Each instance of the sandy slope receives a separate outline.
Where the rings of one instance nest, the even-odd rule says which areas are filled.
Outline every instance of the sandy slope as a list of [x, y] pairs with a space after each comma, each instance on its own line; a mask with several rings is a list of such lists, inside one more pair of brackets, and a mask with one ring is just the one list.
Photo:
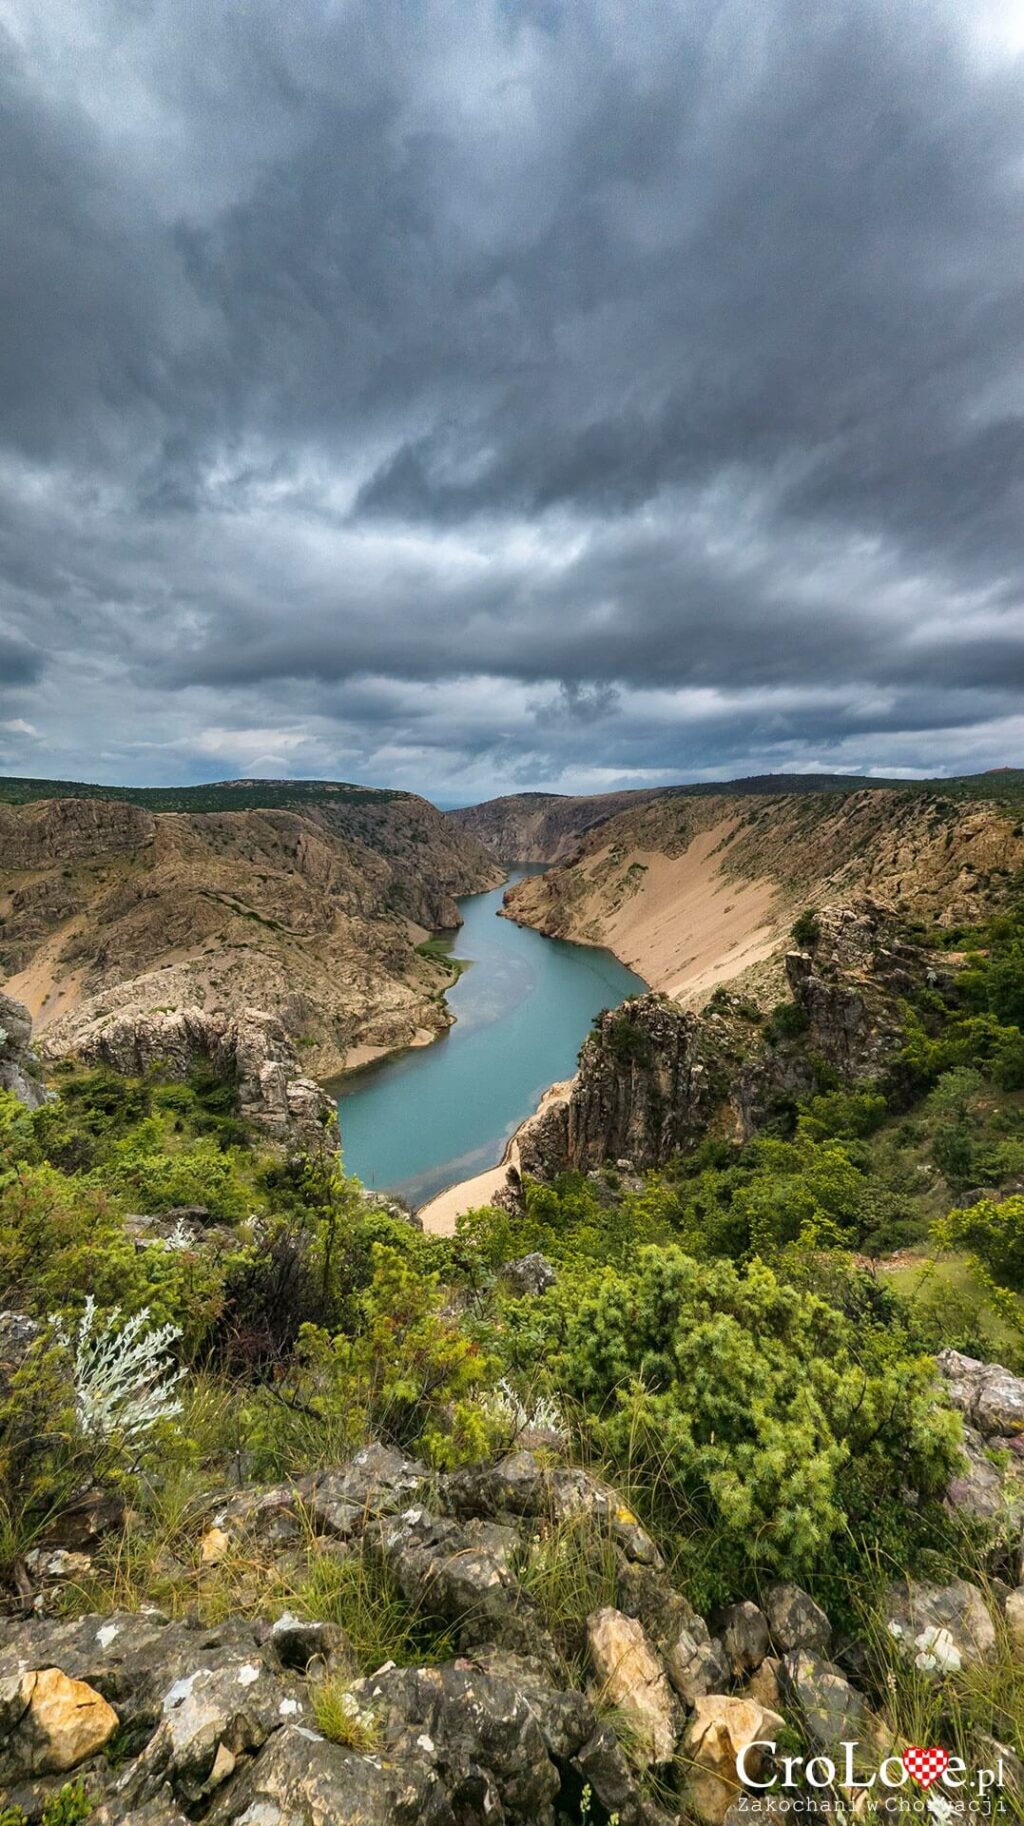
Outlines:
[[728, 821], [698, 834], [681, 856], [670, 857], [651, 851], [633, 851], [624, 861], [640, 878], [637, 891], [601, 920], [601, 940], [653, 987], [684, 1001], [699, 997], [770, 954], [780, 938], [781, 897], [777, 885], [766, 879], [740, 881], [723, 875], [717, 850], [733, 826]]

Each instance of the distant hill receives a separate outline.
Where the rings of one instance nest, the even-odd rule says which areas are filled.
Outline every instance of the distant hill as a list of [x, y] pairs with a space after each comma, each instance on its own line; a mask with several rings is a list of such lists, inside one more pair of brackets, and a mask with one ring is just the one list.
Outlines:
[[416, 796], [388, 788], [372, 788], [343, 782], [321, 781], [238, 779], [188, 787], [153, 788], [96, 784], [71, 781], [0, 776], [0, 803], [20, 804], [49, 799], [99, 799], [132, 803], [154, 812], [204, 812], [230, 810], [290, 808], [321, 805], [386, 803]]
[[822, 773], [754, 775], [732, 781], [709, 782], [590, 795], [563, 795], [535, 792], [506, 795], [447, 813], [450, 820], [473, 836], [503, 862], [561, 862], [569, 856], [579, 841], [609, 819], [661, 799], [685, 797], [742, 797], [754, 795], [782, 796], [862, 793], [866, 790], [893, 790], [935, 798], [987, 800], [1024, 805], [1024, 769], [1002, 768], [980, 774], [915, 781]]
[[419, 949], [428, 932], [458, 923], [457, 896], [498, 885], [502, 871], [489, 853], [417, 795], [322, 782], [241, 782], [182, 789], [117, 789], [43, 781], [0, 782], [0, 964], [9, 994], [30, 1008], [45, 1052], [102, 1056], [108, 1026], [149, 1035], [155, 1015], [235, 1017], [253, 1007], [279, 1020], [309, 1070], [323, 1077], [374, 1051], [429, 1038], [450, 1023], [442, 995], [452, 973], [444, 961]]

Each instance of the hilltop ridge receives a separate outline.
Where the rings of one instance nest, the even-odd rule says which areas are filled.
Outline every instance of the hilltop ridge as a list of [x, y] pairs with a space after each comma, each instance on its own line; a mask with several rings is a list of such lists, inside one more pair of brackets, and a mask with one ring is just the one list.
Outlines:
[[456, 896], [499, 884], [503, 871], [471, 836], [456, 831], [433, 806], [411, 794], [340, 787], [333, 795], [317, 789], [304, 805], [180, 811], [153, 809], [130, 796], [39, 797], [0, 805], [0, 959], [11, 995], [30, 1009], [43, 1053], [104, 1057], [109, 1032], [124, 1033], [153, 1017], [190, 1011], [231, 1019], [254, 1007], [279, 1021], [309, 1072], [321, 1078], [336, 1073], [352, 1058], [433, 1037], [450, 1023], [443, 999], [450, 972], [442, 961], [417, 949], [432, 930], [459, 924]]

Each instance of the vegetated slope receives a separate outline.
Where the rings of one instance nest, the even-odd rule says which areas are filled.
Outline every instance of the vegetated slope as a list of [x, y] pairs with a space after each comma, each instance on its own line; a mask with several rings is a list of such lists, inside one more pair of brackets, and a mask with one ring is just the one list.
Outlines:
[[622, 813], [593, 830], [569, 859], [543, 876], [520, 883], [506, 897], [507, 916], [552, 935], [608, 946], [656, 988], [686, 1000], [696, 999], [776, 953], [797, 907], [810, 902], [828, 904], [856, 890], [879, 895], [913, 918], [943, 924], [974, 920], [1003, 881], [1024, 865], [1024, 828], [1013, 805], [912, 789], [876, 789], [772, 796], [675, 794]]
[[188, 1010], [231, 1015], [253, 1006], [277, 1017], [300, 1052], [305, 1070], [323, 1076], [339, 1070], [353, 1047], [387, 1048], [439, 1032], [448, 1022], [441, 995], [448, 979], [445, 963], [416, 951], [428, 930], [459, 923], [455, 896], [496, 885], [502, 872], [474, 839], [453, 829], [434, 807], [412, 795], [371, 793], [341, 787], [335, 796], [303, 807], [155, 813], [128, 800], [79, 797], [0, 806], [0, 958], [11, 994], [31, 1009], [44, 1052], [92, 1051], [106, 1024]]
[[508, 795], [447, 813], [449, 820], [459, 829], [471, 834], [502, 862], [554, 862], [570, 855], [588, 831], [619, 813], [644, 804], [676, 789], [657, 788], [596, 795], [573, 796], [534, 792]]

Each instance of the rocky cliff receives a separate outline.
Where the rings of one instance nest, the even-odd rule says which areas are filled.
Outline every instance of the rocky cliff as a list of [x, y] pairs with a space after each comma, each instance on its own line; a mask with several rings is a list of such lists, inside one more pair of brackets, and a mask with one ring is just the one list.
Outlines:
[[927, 953], [896, 938], [894, 911], [863, 900], [830, 908], [821, 915], [813, 952], [791, 951], [785, 961], [794, 1014], [780, 1029], [760, 1023], [750, 1005], [722, 993], [698, 1014], [656, 993], [636, 998], [602, 1014], [580, 1052], [578, 1075], [518, 1132], [517, 1162], [520, 1173], [547, 1180], [566, 1170], [589, 1171], [622, 1157], [637, 1169], [657, 1168], [710, 1132], [746, 1140], [772, 1120], [782, 1106], [813, 1093], [823, 1064], [845, 1083], [882, 1076], [902, 1045], [901, 998], [939, 976]]
[[[435, 1035], [447, 1025], [445, 964], [416, 949], [430, 930], [459, 923], [456, 896], [498, 885], [502, 870], [471, 836], [454, 829], [432, 805], [411, 795], [366, 793], [345, 787], [336, 801], [191, 812], [156, 812], [123, 800], [77, 798], [0, 806], [0, 956], [11, 992], [29, 1007], [45, 1054], [122, 1055], [149, 1050], [161, 1035], [178, 1051], [181, 1033], [227, 1032], [250, 1010], [276, 1025], [271, 1057], [280, 1061], [284, 1044], [305, 1073], [322, 1077], [338, 1071], [355, 1048], [384, 1049]], [[167, 1015], [182, 1027], [176, 1040], [165, 1031]]]
[[42, 1082], [37, 1056], [32, 1046], [32, 1020], [28, 1008], [0, 991], [0, 1089], [11, 1093], [30, 1109], [38, 1108], [46, 1101], [47, 1093]]
[[659, 797], [667, 789], [651, 789], [594, 795], [571, 796], [543, 793], [512, 794], [450, 812], [448, 818], [456, 828], [470, 834], [503, 863], [560, 861], [574, 853], [581, 839], [608, 819]]
[[656, 988], [697, 1003], [716, 987], [763, 963], [779, 951], [796, 909], [809, 903], [825, 906], [863, 892], [889, 902], [905, 918], [948, 926], [981, 918], [1010, 876], [1024, 867], [1024, 830], [1017, 811], [995, 803], [914, 790], [873, 790], [786, 795], [670, 794], [621, 813], [592, 829], [569, 859], [542, 875], [518, 883], [506, 897], [507, 916], [551, 935], [608, 946]]

